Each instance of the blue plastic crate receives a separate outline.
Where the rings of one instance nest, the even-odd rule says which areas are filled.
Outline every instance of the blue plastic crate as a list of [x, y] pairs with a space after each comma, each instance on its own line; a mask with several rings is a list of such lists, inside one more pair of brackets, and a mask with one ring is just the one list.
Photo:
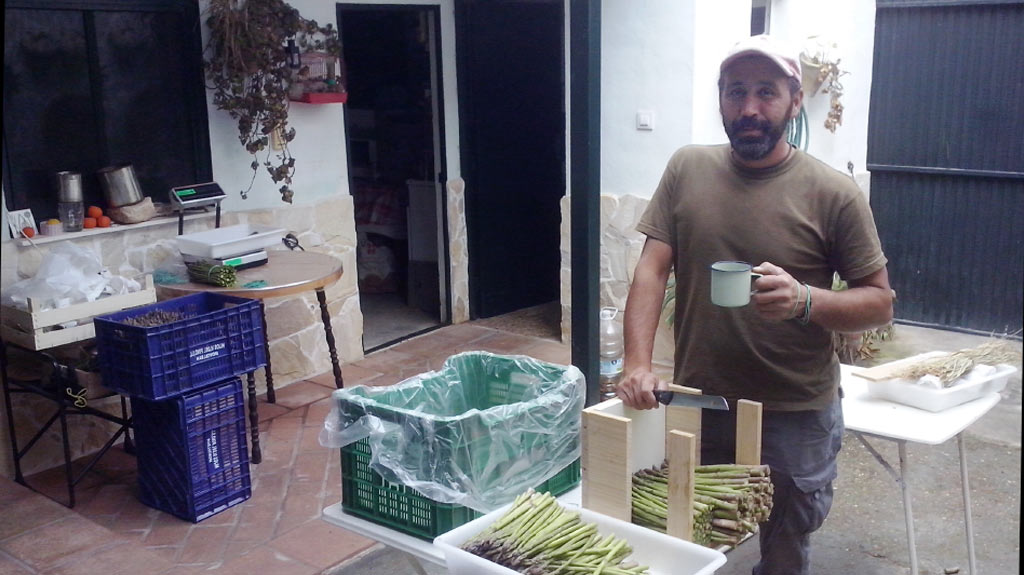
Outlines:
[[[104, 383], [107, 387], [127, 395], [155, 400], [171, 397], [244, 373], [250, 372], [266, 364], [266, 356], [261, 306], [257, 300], [203, 292], [94, 318], [99, 363]], [[181, 317], [174, 321], [151, 327], [143, 327], [126, 324], [126, 320], [157, 313]]]
[[236, 377], [201, 390], [171, 399], [155, 401], [132, 397], [132, 408], [137, 450], [139, 497], [144, 504], [193, 522], [198, 522], [250, 498], [251, 486], [242, 385], [241, 380]]

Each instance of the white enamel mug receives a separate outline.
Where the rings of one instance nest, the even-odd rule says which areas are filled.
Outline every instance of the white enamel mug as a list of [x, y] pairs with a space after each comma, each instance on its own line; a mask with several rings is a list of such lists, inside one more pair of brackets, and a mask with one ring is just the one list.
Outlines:
[[752, 289], [752, 282], [762, 275], [752, 272], [752, 265], [746, 262], [734, 261], [718, 261], [711, 265], [711, 300], [713, 304], [723, 307], [741, 307], [749, 304], [751, 295], [756, 292]]

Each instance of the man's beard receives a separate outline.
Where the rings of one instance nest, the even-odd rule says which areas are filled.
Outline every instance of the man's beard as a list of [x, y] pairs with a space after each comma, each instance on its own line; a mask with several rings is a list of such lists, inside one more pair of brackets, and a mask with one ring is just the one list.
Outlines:
[[[727, 125], [723, 120], [723, 126], [729, 138], [732, 148], [739, 157], [748, 161], [755, 161], [763, 159], [771, 152], [782, 137], [791, 118], [788, 114], [786, 118], [778, 125], [774, 125], [768, 120], [759, 121], [753, 118], [741, 118]], [[759, 136], [738, 136], [741, 132], [752, 129], [759, 130], [763, 133]]]

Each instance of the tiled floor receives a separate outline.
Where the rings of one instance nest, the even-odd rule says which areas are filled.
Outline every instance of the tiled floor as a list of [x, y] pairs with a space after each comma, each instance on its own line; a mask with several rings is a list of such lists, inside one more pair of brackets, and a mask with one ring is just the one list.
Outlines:
[[[0, 575], [124, 573], [175, 574], [217, 573], [303, 575], [324, 573], [372, 548], [376, 542], [320, 520], [321, 509], [342, 499], [339, 453], [319, 446], [318, 435], [328, 410], [334, 377], [326, 374], [279, 389], [276, 404], [259, 401], [262, 463], [251, 466], [252, 498], [195, 525], [145, 506], [138, 501], [135, 479], [135, 459], [118, 447], [109, 452], [78, 486], [76, 508], [71, 509], [0, 476]], [[524, 354], [548, 361], [568, 363], [570, 350], [552, 337], [541, 337], [492, 328], [487, 325], [470, 323], [447, 327], [371, 354], [363, 360], [342, 366], [346, 385], [387, 385], [438, 367], [451, 354], [469, 350], [483, 350], [506, 354]], [[59, 469], [28, 478], [34, 487], [63, 501], [66, 497]]]

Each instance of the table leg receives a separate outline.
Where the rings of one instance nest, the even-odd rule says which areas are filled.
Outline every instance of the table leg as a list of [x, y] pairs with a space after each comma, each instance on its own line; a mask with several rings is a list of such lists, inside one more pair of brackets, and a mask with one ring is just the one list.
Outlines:
[[321, 315], [325, 330], [336, 386], [338, 389], [343, 388], [344, 384], [336, 347], [335, 339], [333, 333], [331, 325], [331, 320], [326, 299], [326, 295], [323, 289], [317, 289], [316, 292], [321, 311]]
[[8, 372], [6, 343], [0, 341], [0, 371], [1, 373], [6, 415], [8, 426], [9, 439], [11, 444], [11, 452], [14, 460], [15, 482], [25, 485], [25, 481], [21, 471], [20, 458], [20, 454], [16, 437], [16, 431]]
[[262, 327], [264, 335], [265, 357], [266, 362], [265, 367], [265, 374], [267, 385], [267, 403], [276, 403], [276, 396], [273, 379], [269, 341], [269, 335], [266, 318], [266, 310], [264, 302], [261, 298], [260, 303]]
[[259, 432], [258, 428], [259, 420], [257, 408], [257, 403], [255, 387], [255, 378], [254, 371], [247, 373], [248, 400], [251, 441], [251, 450], [250, 461], [254, 464], [260, 464], [262, 459], [259, 438]]
[[957, 434], [957, 441], [960, 459], [960, 465], [965, 518], [966, 533], [969, 558], [969, 571], [970, 575], [977, 575], [976, 558], [975, 551], [973, 527], [971, 512], [971, 505], [966, 455], [966, 451], [963, 438], [963, 433]]
[[75, 483], [73, 474], [71, 454], [65, 406], [63, 400], [59, 400], [58, 408], [60, 420], [65, 466], [64, 464], [68, 491], [69, 501], [68, 507], [72, 509], [75, 505], [75, 496], [74, 491]]
[[910, 489], [907, 478], [908, 464], [905, 441], [897, 441], [900, 466], [900, 483], [903, 499], [910, 557], [910, 573], [913, 575], [918, 575], [918, 562], [916, 550], [916, 542], [912, 509]]

